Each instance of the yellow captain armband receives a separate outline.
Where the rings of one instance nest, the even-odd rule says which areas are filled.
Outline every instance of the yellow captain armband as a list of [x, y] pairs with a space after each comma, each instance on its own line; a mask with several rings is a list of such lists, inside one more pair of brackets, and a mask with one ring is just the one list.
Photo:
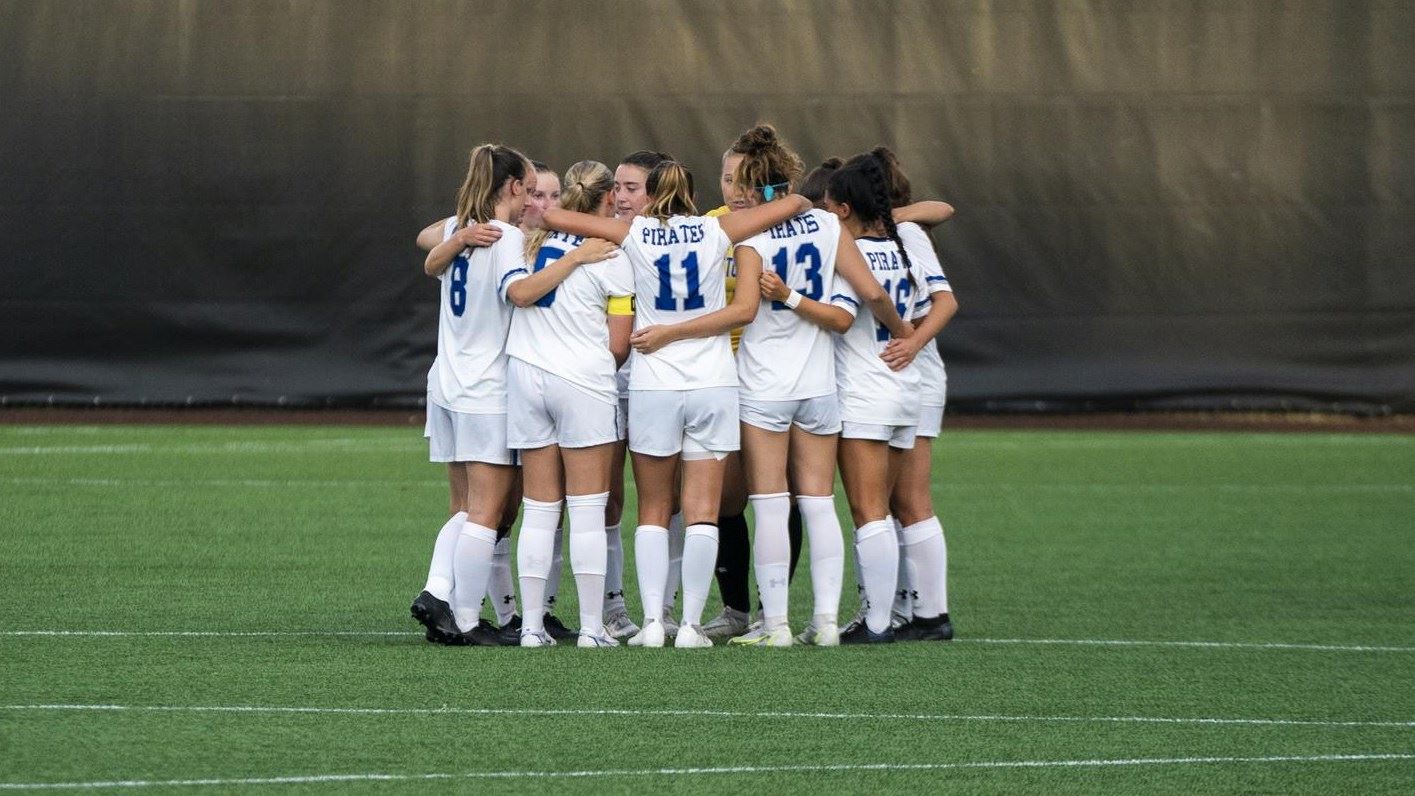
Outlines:
[[609, 297], [607, 308], [607, 314], [613, 316], [632, 316], [635, 314], [634, 303], [634, 299], [632, 295], [629, 296], [613, 296]]

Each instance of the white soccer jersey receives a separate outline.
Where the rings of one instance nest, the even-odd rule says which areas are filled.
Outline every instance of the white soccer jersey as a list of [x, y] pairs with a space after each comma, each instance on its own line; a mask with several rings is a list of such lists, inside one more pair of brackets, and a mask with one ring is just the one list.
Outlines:
[[[754, 321], [744, 330], [736, 359], [742, 396], [759, 400], [799, 400], [827, 395], [835, 391], [834, 342], [830, 332], [802, 317], [781, 302], [761, 301]], [[840, 232], [838, 217], [814, 208], [739, 244], [753, 249], [761, 256], [763, 269], [773, 269], [789, 287], [816, 301], [829, 302], [834, 287], [836, 254]]]
[[[912, 317], [916, 319], [927, 315], [931, 305], [931, 296], [937, 292], [953, 292], [928, 233], [914, 222], [905, 222], [898, 225], [898, 233], [909, 257], [916, 284], [927, 285], [927, 291], [916, 295]], [[921, 349], [915, 360], [921, 375], [921, 401], [924, 406], [944, 407], [946, 392], [946, 373], [937, 344], [932, 341]]]
[[[622, 246], [633, 267], [635, 294], [635, 329], [684, 322], [726, 307], [724, 253], [730, 242], [715, 218], [704, 216], [676, 216], [666, 220], [637, 216]], [[649, 355], [632, 352], [629, 390], [684, 390], [738, 385], [728, 332], [709, 338], [696, 338], [674, 342]]]
[[[629, 261], [620, 253], [606, 260], [577, 267], [565, 280], [531, 306], [514, 309], [506, 354], [564, 379], [599, 400], [612, 404], [618, 401], [614, 358], [608, 347], [607, 304], [609, 297], [633, 295], [633, 275]], [[518, 260], [501, 273], [500, 290], [503, 300], [510, 285], [548, 266], [582, 244], [584, 237], [561, 232], [550, 232], [532, 262]]]
[[[880, 356], [890, 338], [889, 330], [879, 323], [867, 309], [861, 308], [858, 297], [845, 280], [837, 279], [831, 302], [855, 314], [854, 324], [835, 341], [836, 370], [843, 421], [892, 426], [907, 426], [917, 423], [920, 404], [920, 373], [916, 363], [898, 372], [892, 371]], [[915, 289], [897, 246], [887, 238], [862, 237], [857, 240], [857, 245], [876, 280], [894, 301], [901, 316], [909, 317]]]
[[[502, 237], [492, 246], [463, 250], [440, 277], [441, 297], [437, 356], [428, 374], [428, 397], [430, 401], [453, 411], [476, 414], [504, 413], [506, 409], [506, 341], [511, 319], [511, 307], [503, 302], [498, 294], [498, 282], [509, 264], [521, 264], [524, 236], [518, 228], [499, 221], [491, 221], [502, 230]], [[455, 216], [444, 223], [443, 237], [445, 242], [457, 229]]]

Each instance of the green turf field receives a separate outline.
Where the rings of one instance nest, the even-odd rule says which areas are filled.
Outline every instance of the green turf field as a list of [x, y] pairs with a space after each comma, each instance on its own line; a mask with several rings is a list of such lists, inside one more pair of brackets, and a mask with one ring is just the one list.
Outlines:
[[[206, 790], [278, 783], [281, 790], [683, 790], [1092, 791], [1410, 792], [1415, 779], [1415, 437], [1287, 434], [946, 432], [937, 452], [935, 495], [948, 536], [955, 643], [843, 649], [537, 650], [431, 647], [407, 614], [446, 508], [445, 480], [415, 428], [36, 427], [0, 427], [0, 789], [26, 783], [143, 783]], [[810, 608], [804, 568], [792, 594], [796, 627]], [[560, 616], [576, 617], [568, 577]]]

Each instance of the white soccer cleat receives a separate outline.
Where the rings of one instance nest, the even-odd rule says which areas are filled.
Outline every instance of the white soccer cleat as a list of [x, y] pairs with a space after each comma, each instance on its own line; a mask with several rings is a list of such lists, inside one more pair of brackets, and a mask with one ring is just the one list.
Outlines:
[[546, 647], [555, 646], [557, 641], [545, 631], [531, 631], [523, 630], [520, 637], [520, 647]]
[[829, 647], [839, 646], [840, 631], [838, 625], [834, 622], [824, 622], [818, 623], [814, 619], [803, 631], [794, 638], [799, 644]]
[[663, 647], [665, 642], [665, 635], [662, 623], [655, 621], [647, 621], [642, 629], [628, 640], [628, 645], [636, 647], [659, 648]]
[[793, 645], [793, 639], [788, 625], [782, 625], [770, 630], [759, 624], [746, 634], [733, 638], [729, 641], [729, 645], [738, 646], [789, 647]]
[[701, 626], [693, 625], [681, 625], [674, 641], [674, 648], [711, 648], [714, 642], [705, 635]]
[[577, 648], [598, 648], [617, 647], [621, 643], [610, 635], [606, 627], [600, 635], [596, 635], [588, 634], [583, 631], [580, 632], [577, 641]]
[[633, 636], [641, 631], [639, 626], [633, 623], [625, 610], [621, 609], [606, 616], [605, 623], [606, 632], [613, 638], [622, 639]]
[[750, 618], [748, 614], [725, 605], [721, 612], [703, 626], [703, 631], [711, 640], [718, 641], [733, 638], [747, 632], [750, 622]]

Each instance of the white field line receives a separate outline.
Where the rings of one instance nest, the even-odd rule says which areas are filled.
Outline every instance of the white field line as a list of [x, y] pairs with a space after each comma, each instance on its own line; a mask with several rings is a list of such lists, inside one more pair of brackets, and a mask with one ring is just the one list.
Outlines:
[[1105, 716], [1044, 716], [1038, 715], [869, 713], [679, 709], [493, 708], [440, 707], [422, 708], [287, 706], [238, 705], [218, 706], [84, 704], [30, 704], [26, 705], [0, 705], [0, 712], [197, 713], [260, 714], [505, 716], [548, 717], [571, 716], [624, 717], [688, 717], [692, 718], [818, 720], [1029, 723], [1084, 723], [1247, 726], [1337, 727], [1344, 728], [1415, 728], [1415, 721], [1183, 717]]
[[[1158, 640], [1012, 638], [968, 638], [955, 640], [953, 644], [1038, 645], [1132, 647], [1162, 647], [1206, 649], [1294, 650], [1324, 652], [1396, 653], [1415, 653], [1415, 646], [1348, 645], [1269, 642]], [[175, 637], [256, 638], [304, 637], [421, 637], [421, 633], [412, 631], [329, 631], [325, 630], [291, 631], [218, 631], [196, 630], [158, 630], [146, 631], [37, 629], [33, 630], [0, 630], [0, 637], [148, 638]]]
[[[1380, 493], [1415, 494], [1415, 483], [1219, 484], [1123, 484], [994, 482], [960, 483], [940, 482], [942, 489], [1032, 491], [1075, 493], [1153, 493], [1165, 494], [1213, 491], [1222, 493], [1287, 495], [1345, 493], [1361, 494]], [[185, 479], [5, 477], [0, 482], [14, 486], [60, 486], [118, 488], [142, 487], [161, 488], [202, 486], [264, 488], [325, 488], [383, 486], [404, 487], [446, 487], [446, 479]]]
[[369, 782], [441, 781], [482, 779], [513, 780], [575, 779], [609, 777], [668, 777], [787, 773], [817, 774], [826, 773], [923, 771], [974, 769], [985, 770], [1245, 764], [1362, 762], [1415, 760], [1415, 754], [1370, 753], [1297, 756], [1194, 757], [953, 762], [949, 763], [881, 763], [629, 769], [592, 769], [573, 771], [506, 771], [394, 774], [380, 773], [330, 774], [270, 777], [151, 780], [118, 780], [54, 783], [0, 783], [0, 790], [14, 790], [232, 786]]

